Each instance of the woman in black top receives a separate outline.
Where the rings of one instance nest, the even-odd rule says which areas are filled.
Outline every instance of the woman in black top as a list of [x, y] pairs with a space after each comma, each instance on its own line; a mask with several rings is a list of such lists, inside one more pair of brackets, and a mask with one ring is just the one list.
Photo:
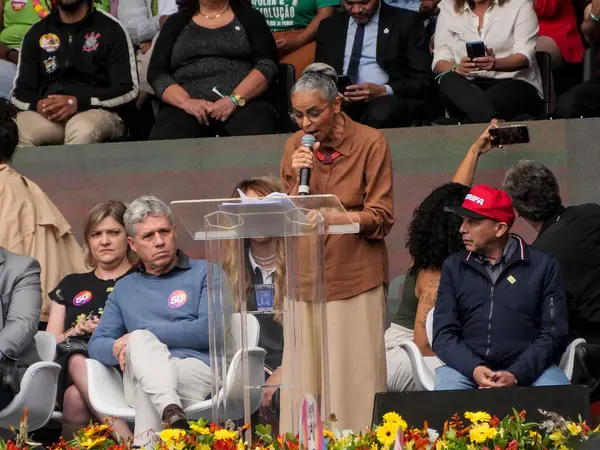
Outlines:
[[150, 136], [151, 140], [205, 137], [219, 135], [235, 136], [272, 133], [276, 131], [277, 116], [272, 106], [261, 97], [277, 73], [277, 52], [275, 42], [262, 14], [237, 0], [179, 0], [180, 11], [169, 17], [160, 32], [149, 65], [147, 77], [157, 95], [163, 102]]
[[[67, 275], [49, 295], [53, 301], [47, 330], [55, 335], [58, 344], [68, 344], [66, 352], [59, 350], [57, 361], [62, 367], [57, 396], [57, 402], [63, 409], [65, 427], [77, 429], [89, 423], [93, 412], [87, 392], [86, 343], [97, 327], [102, 310], [116, 282], [130, 272], [131, 264], [123, 218], [126, 207], [121, 201], [109, 201], [97, 205], [88, 212], [84, 227], [85, 242], [83, 246], [87, 265], [95, 268], [92, 272]], [[112, 426], [122, 438], [126, 439], [132, 435], [127, 424], [121, 420], [115, 420]], [[68, 433], [63, 430], [63, 434], [69, 439]], [[98, 416], [101, 421], [107, 418]]]

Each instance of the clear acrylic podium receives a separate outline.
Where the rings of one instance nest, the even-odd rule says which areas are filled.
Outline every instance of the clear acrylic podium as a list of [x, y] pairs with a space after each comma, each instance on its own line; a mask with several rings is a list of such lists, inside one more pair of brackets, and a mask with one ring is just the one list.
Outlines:
[[[314, 196], [254, 198], [176, 201], [171, 204], [174, 214], [195, 240], [205, 241], [208, 268], [207, 281], [209, 293], [209, 334], [212, 375], [212, 421], [222, 423], [229, 419], [242, 421], [250, 426], [246, 438], [250, 442], [250, 433], [257, 423], [268, 423], [270, 418], [281, 416], [280, 432], [298, 432], [299, 410], [304, 396], [310, 393], [317, 400], [322, 422], [329, 417], [327, 336], [326, 327], [326, 307], [324, 289], [324, 243], [327, 235], [358, 233], [359, 225], [353, 222], [337, 198], [331, 194]], [[250, 239], [276, 239], [278, 256], [286, 261], [274, 274], [284, 280], [275, 291], [272, 307], [261, 305], [256, 301], [248, 309], [248, 298], [257, 299], [258, 294], [251, 285], [248, 255]], [[261, 420], [254, 420], [265, 390], [264, 350], [258, 345], [260, 323], [271, 325], [272, 321], [278, 324], [283, 333], [283, 365], [270, 384], [271, 392], [278, 388], [279, 404], [271, 408], [260, 408]]]

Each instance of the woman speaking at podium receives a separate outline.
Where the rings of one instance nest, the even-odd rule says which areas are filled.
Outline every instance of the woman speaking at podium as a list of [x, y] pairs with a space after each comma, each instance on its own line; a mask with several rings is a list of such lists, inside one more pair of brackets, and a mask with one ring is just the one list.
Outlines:
[[[309, 194], [333, 194], [338, 198], [354, 222], [360, 224], [359, 234], [326, 236], [324, 250], [324, 262], [327, 327], [330, 410], [338, 419], [333, 428], [359, 430], [370, 424], [375, 393], [386, 391], [386, 367], [384, 339], [388, 277], [388, 257], [384, 239], [394, 223], [393, 196], [393, 172], [388, 142], [378, 130], [356, 123], [341, 111], [342, 101], [336, 86], [337, 76], [335, 70], [327, 64], [315, 63], [308, 66], [292, 88], [291, 97], [293, 111], [291, 115], [301, 129], [288, 139], [279, 172], [289, 195], [298, 195], [300, 169], [311, 168]], [[314, 136], [316, 142], [311, 150], [300, 145], [305, 133]], [[281, 429], [287, 429], [286, 420], [282, 413]], [[326, 221], [335, 221], [335, 217], [326, 217]], [[284, 366], [286, 363], [286, 352], [284, 343]]]

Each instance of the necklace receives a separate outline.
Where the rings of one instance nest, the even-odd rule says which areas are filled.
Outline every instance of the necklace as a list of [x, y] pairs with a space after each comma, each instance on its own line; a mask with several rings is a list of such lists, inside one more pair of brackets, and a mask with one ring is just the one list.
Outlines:
[[229, 3], [227, 3], [224, 8], [219, 11], [216, 15], [212, 16], [205, 14], [200, 10], [199, 11], [200, 14], [208, 20], [214, 20], [220, 18], [222, 14], [228, 11], [229, 7]]
[[256, 256], [252, 251], [251, 254], [255, 261], [260, 264], [270, 264], [276, 261], [277, 259], [277, 253], [267, 257], [260, 257]]
[[49, 11], [42, 5], [40, 0], [33, 0], [32, 4], [35, 12], [39, 15], [38, 16], [42, 19], [49, 15]]

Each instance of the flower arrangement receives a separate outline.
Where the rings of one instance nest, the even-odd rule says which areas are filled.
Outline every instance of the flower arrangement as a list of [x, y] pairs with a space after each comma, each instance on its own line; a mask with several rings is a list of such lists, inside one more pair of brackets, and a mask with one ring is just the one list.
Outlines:
[[[540, 411], [546, 418], [541, 424], [526, 421], [526, 413], [515, 411], [513, 415], [500, 419], [485, 412], [466, 412], [462, 417], [456, 414], [446, 422], [442, 433], [429, 429], [426, 422], [422, 428], [411, 428], [401, 416], [394, 412], [385, 413], [382, 423], [356, 433], [350, 431], [334, 432], [324, 428], [324, 441], [326, 450], [528, 450], [577, 450], [584, 444], [593, 441], [597, 444], [586, 448], [600, 448], [600, 426], [593, 430], [583, 421], [569, 421], [552, 412]], [[248, 427], [235, 428], [232, 422], [226, 423], [224, 427], [201, 420], [188, 422], [190, 430], [165, 429], [156, 435], [157, 442], [155, 446], [156, 450], [300, 450], [301, 445], [296, 434], [273, 435], [271, 425], [258, 425], [255, 430], [253, 444], [249, 445], [243, 440]], [[61, 437], [59, 442], [51, 446], [48, 450], [132, 450], [133, 442], [118, 442], [111, 437], [113, 430], [109, 424], [91, 424], [78, 432], [71, 441], [66, 441]], [[29, 440], [25, 413], [18, 430], [13, 428], [16, 438], [7, 442], [0, 439], [0, 450], [29, 450], [40, 445]]]

